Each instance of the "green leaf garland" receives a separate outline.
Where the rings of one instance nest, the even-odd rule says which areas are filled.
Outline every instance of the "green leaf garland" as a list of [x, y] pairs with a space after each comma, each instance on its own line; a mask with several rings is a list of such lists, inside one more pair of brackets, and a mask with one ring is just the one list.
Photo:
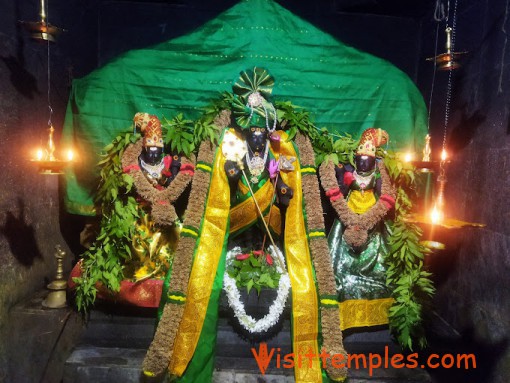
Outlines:
[[385, 164], [398, 190], [395, 207], [396, 211], [394, 221], [386, 221], [386, 227], [389, 234], [388, 243], [389, 250], [385, 257], [385, 261], [387, 265], [386, 284], [394, 288], [393, 295], [395, 302], [390, 309], [389, 313], [390, 329], [401, 346], [412, 350], [416, 346], [423, 348], [427, 345], [423, 323], [423, 314], [430, 303], [435, 291], [434, 285], [430, 278], [431, 274], [423, 269], [424, 256], [430, 251], [419, 242], [423, 232], [417, 225], [407, 222], [404, 218], [411, 212], [413, 205], [411, 196], [416, 188], [416, 169], [400, 160], [396, 154], [390, 153], [385, 156]]
[[[397, 195], [395, 207], [395, 217], [393, 221], [387, 221], [385, 226], [389, 234], [389, 250], [385, 257], [385, 262], [387, 266], [386, 284], [393, 289], [393, 297], [395, 301], [389, 312], [389, 326], [392, 333], [403, 348], [413, 349], [416, 345], [421, 348], [426, 347], [426, 340], [423, 325], [423, 315], [425, 308], [429, 305], [435, 289], [430, 278], [431, 274], [424, 270], [423, 263], [424, 257], [428, 252], [427, 248], [420, 244], [421, 230], [418, 226], [406, 222], [404, 218], [412, 209], [413, 205], [411, 196], [416, 188], [417, 177], [416, 169], [406, 164], [394, 153], [388, 153], [379, 147], [377, 156], [384, 159], [385, 166], [397, 190]], [[354, 164], [355, 153], [358, 142], [349, 135], [340, 136], [331, 134], [324, 128], [320, 129], [313, 124], [307, 111], [288, 102], [276, 102], [279, 125], [287, 129], [291, 140], [299, 131], [310, 138], [315, 154], [317, 166], [326, 161], [331, 161], [336, 164], [341, 163], [347, 163]]]
[[[388, 240], [389, 250], [385, 257], [387, 268], [387, 285], [393, 288], [394, 303], [389, 312], [389, 325], [392, 333], [402, 347], [412, 349], [416, 346], [424, 347], [426, 343], [423, 327], [423, 314], [435, 291], [430, 275], [423, 267], [423, 260], [427, 250], [420, 242], [421, 232], [420, 228], [405, 221], [405, 217], [413, 207], [411, 196], [416, 187], [417, 178], [415, 169], [406, 165], [394, 154], [378, 150], [378, 156], [384, 157], [385, 164], [397, 190], [394, 221], [386, 221], [385, 226], [389, 234]], [[96, 242], [83, 256], [81, 277], [74, 279], [77, 283], [77, 305], [80, 310], [85, 310], [94, 302], [97, 290], [94, 284], [99, 281], [113, 291], [118, 291], [122, 277], [121, 261], [131, 257], [127, 240], [131, 238], [134, 221], [138, 218], [137, 204], [133, 197], [126, 196], [132, 189], [132, 177], [121, 172], [120, 157], [126, 145], [137, 140], [140, 136], [127, 133], [118, 137], [104, 149], [106, 153], [99, 163], [101, 180], [97, 196], [102, 211], [101, 230]], [[357, 141], [349, 135], [335, 135], [315, 126], [308, 111], [289, 102], [275, 101], [280, 128], [286, 129], [290, 140], [299, 132], [308, 136], [313, 146], [317, 166], [325, 161], [353, 164]], [[225, 92], [204, 109], [202, 115], [197, 121], [187, 120], [181, 113], [171, 119], [163, 118], [162, 127], [166, 130], [165, 141], [172, 150], [188, 156], [197, 150], [201, 142], [208, 141], [217, 144], [219, 133], [217, 118], [223, 111], [230, 110], [234, 97], [233, 93]], [[257, 283], [247, 277], [241, 283], [241, 287], [261, 289], [256, 283], [275, 284], [275, 280], [270, 276], [259, 278]], [[236, 273], [236, 278], [243, 278], [241, 273]], [[229, 124], [229, 118], [223, 124]], [[255, 266], [248, 262], [251, 268]]]
[[130, 245], [136, 221], [139, 217], [138, 204], [134, 197], [130, 195], [133, 185], [132, 177], [123, 173], [120, 159], [126, 146], [137, 141], [141, 135], [130, 133], [126, 133], [116, 137], [111, 144], [107, 145], [99, 163], [100, 169], [100, 182], [96, 198], [96, 202], [101, 213], [100, 232], [94, 243], [82, 256], [81, 266], [82, 272], [81, 276], [73, 279], [76, 285], [76, 303], [79, 311], [86, 312], [91, 305], [95, 302], [98, 282], [111, 291], [119, 291], [123, 275], [122, 264], [131, 257]]

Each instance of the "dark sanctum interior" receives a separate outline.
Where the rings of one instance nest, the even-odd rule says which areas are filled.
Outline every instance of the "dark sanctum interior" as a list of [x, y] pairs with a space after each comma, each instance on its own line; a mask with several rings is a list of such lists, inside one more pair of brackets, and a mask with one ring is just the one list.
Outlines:
[[[278, 5], [342, 43], [386, 61], [408, 76], [424, 99], [432, 159], [438, 162], [442, 148], [448, 148], [444, 201], [449, 216], [470, 224], [452, 228], [423, 226], [425, 239], [435, 229], [435, 239], [445, 244], [445, 248], [425, 254], [423, 264], [436, 288], [430, 303], [421, 312], [427, 344], [402, 351], [386, 325], [343, 332], [347, 352], [375, 353], [389, 345], [393, 353], [416, 354], [423, 368], [384, 368], [371, 373], [368, 368], [349, 368], [349, 382], [507, 382], [510, 369], [510, 204], [505, 201], [510, 188], [510, 78], [507, 49], [510, 5], [508, 0], [477, 1], [473, 0], [328, 0], [308, 1], [274, 0]], [[82, 231], [95, 217], [70, 213], [65, 204], [66, 184], [65, 176], [39, 174], [37, 162], [32, 161], [34, 148], [45, 145], [48, 138], [48, 115], [53, 123], [55, 145], [60, 145], [65, 120], [74, 112], [69, 102], [74, 80], [88, 76], [128, 52], [186, 36], [236, 5], [238, 0], [159, 0], [155, 1], [87, 0], [44, 0], [48, 22], [64, 30], [50, 43], [32, 38], [24, 22], [40, 20], [41, 2], [33, 0], [0, 0], [0, 123], [1, 173], [0, 194], [0, 382], [145, 382], [140, 365], [155, 332], [156, 308], [139, 308], [98, 301], [85, 315], [77, 310], [72, 290], [67, 292], [67, 307], [52, 309], [40, 304], [51, 289], [46, 286], [56, 279], [58, 244], [65, 253], [62, 272], [66, 280], [85, 250]], [[292, 372], [262, 376], [250, 352], [253, 342], [239, 343], [230, 326], [218, 329], [214, 382], [294, 382]], [[455, 52], [466, 52], [455, 57], [459, 68], [439, 71], [431, 58], [445, 52], [445, 26], [453, 26]], [[433, 355], [474, 354], [477, 367], [424, 364]], [[332, 227], [325, 189], [321, 191], [327, 233]], [[290, 315], [273, 341], [278, 348], [283, 333], [290, 334]], [[178, 215], [185, 211], [185, 197], [179, 200]], [[271, 62], [263, 60], [260, 65], [271, 70]], [[231, 81], [238, 73], [224, 80]]]

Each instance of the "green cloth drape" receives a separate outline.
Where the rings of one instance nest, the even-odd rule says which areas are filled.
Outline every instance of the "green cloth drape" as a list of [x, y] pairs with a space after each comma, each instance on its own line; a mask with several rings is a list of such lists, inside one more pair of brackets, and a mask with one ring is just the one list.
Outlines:
[[416, 143], [423, 141], [426, 131], [426, 108], [422, 97], [410, 79], [390, 63], [345, 45], [287, 10], [272, 0], [244, 0], [191, 33], [151, 47], [129, 51], [85, 77], [74, 81], [64, 128], [64, 141], [75, 146], [79, 152], [81, 162], [66, 174], [66, 205], [69, 212], [81, 214], [93, 214], [92, 200], [97, 184], [97, 170], [95, 166], [101, 149], [119, 133], [130, 128], [134, 113], [141, 111], [171, 118], [180, 112], [190, 119], [200, 116], [200, 108], [206, 105], [222, 91], [229, 91], [241, 71], [256, 66], [267, 68], [275, 79], [274, 95], [277, 99], [287, 100], [310, 111], [317, 126], [327, 128], [333, 132], [349, 133], [356, 137], [366, 128], [374, 126], [389, 131], [391, 149], [416, 149]]

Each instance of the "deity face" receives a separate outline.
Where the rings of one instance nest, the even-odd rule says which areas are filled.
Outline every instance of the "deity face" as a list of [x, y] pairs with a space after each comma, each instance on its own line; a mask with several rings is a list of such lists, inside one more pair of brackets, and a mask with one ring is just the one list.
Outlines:
[[161, 147], [149, 146], [143, 148], [142, 155], [142, 159], [147, 163], [151, 165], [154, 165], [160, 162], [161, 159], [163, 154], [163, 148]]
[[246, 141], [252, 152], [260, 152], [264, 151], [266, 144], [268, 136], [268, 132], [266, 128], [252, 126], [248, 130], [246, 136]]
[[375, 157], [364, 155], [356, 155], [355, 158], [355, 163], [356, 171], [359, 173], [366, 173], [371, 171], [375, 169], [375, 164], [376, 160]]

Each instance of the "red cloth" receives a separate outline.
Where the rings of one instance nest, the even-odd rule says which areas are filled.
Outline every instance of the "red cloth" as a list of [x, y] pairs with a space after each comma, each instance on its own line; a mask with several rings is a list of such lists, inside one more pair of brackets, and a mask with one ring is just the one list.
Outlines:
[[342, 193], [341, 193], [339, 188], [331, 188], [333, 189], [329, 189], [326, 193], [326, 196], [333, 202], [342, 197], [343, 197]]
[[172, 157], [168, 155], [163, 158], [164, 165], [164, 169], [162, 170], [162, 174], [167, 177], [171, 177], [172, 175], [170, 168], [173, 161]]
[[167, 170], [169, 170], [173, 161], [173, 160], [171, 156], [167, 155], [168, 156], [165, 156], [163, 160], [164, 162], [164, 168]]
[[386, 194], [382, 194], [384, 195], [381, 195], [380, 200], [386, 205], [388, 209], [392, 209], [394, 207], [395, 203], [395, 199], [390, 196]]
[[354, 181], [354, 177], [352, 172], [345, 172], [344, 175], [344, 183], [346, 186], [350, 186], [353, 181]]
[[193, 176], [194, 172], [194, 166], [191, 164], [183, 164], [180, 169], [180, 172], [188, 175]]
[[123, 168], [123, 172], [126, 173], [128, 173], [134, 170], [140, 170], [140, 167], [138, 165], [134, 164], [135, 165], [130, 165]]
[[[162, 294], [163, 280], [157, 279], [149, 279], [137, 283], [125, 280], [122, 281], [120, 285], [120, 292], [114, 293], [105, 288], [101, 283], [97, 283], [96, 286], [98, 290], [97, 295], [97, 299], [100, 299], [134, 306], [150, 308], [158, 308]], [[68, 286], [71, 290], [75, 288], [77, 284], [73, 281], [73, 277], [78, 277], [82, 275], [81, 262], [78, 262], [71, 272], [68, 281]]]

